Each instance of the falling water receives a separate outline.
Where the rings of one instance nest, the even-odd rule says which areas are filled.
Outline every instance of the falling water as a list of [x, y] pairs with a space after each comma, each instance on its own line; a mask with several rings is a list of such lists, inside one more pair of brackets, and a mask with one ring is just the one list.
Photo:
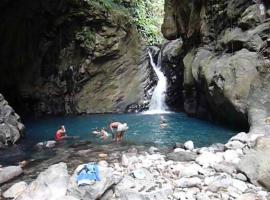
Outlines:
[[151, 55], [150, 50], [148, 53], [150, 58], [150, 62], [158, 78], [158, 82], [156, 88], [155, 87], [150, 103], [149, 111], [145, 112], [146, 114], [150, 114], [167, 113], [167, 107], [165, 101], [167, 85], [167, 80], [161, 70], [161, 53], [159, 54], [158, 61], [157, 65], [154, 63], [152, 53]]

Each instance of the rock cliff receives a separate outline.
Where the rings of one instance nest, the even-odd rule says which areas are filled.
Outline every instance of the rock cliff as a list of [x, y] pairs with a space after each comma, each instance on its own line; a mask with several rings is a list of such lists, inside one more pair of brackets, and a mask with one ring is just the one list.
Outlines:
[[[173, 40], [177, 38], [182, 38], [183, 43], [177, 47], [182, 49], [177, 52], [178, 59], [169, 63], [164, 70], [169, 71], [173, 69], [181, 73], [182, 78], [175, 83], [170, 81], [170, 84], [178, 85], [183, 90], [178, 90], [178, 107], [182, 107], [187, 113], [194, 116], [213, 119], [231, 124], [238, 127], [251, 127], [250, 132], [255, 131], [265, 133], [266, 127], [265, 118], [270, 115], [269, 110], [270, 101], [269, 100], [269, 72], [270, 64], [269, 57], [270, 45], [269, 36], [270, 30], [269, 11], [269, 1], [262, 1], [261, 5], [249, 0], [231, 0], [227, 1], [223, 0], [219, 1], [210, 0], [206, 1], [200, 0], [189, 1], [171, 0], [167, 0], [165, 4], [165, 13], [164, 22], [162, 28], [163, 35], [169, 40]], [[176, 96], [168, 96], [167, 102], [172, 102]], [[168, 56], [164, 56], [165, 61]], [[172, 91], [169, 89], [168, 94]]]
[[140, 110], [146, 97], [145, 88], [149, 87], [151, 70], [148, 66], [148, 59], [144, 53], [144, 44], [129, 14], [125, 8], [115, 4], [107, 4], [106, 1], [96, 0], [92, 1], [60, 0], [53, 1], [47, 0], [18, 1], [15, 5], [11, 0], [0, 2], [0, 6], [3, 11], [1, 15], [3, 22], [0, 26], [0, 36], [3, 42], [0, 47], [1, 66], [0, 71], [0, 90], [19, 113], [27, 113], [40, 115], [45, 114], [88, 113], [118, 112]]
[[16, 113], [15, 112], [12, 107], [9, 106], [7, 102], [4, 98], [2, 94], [0, 94], [0, 149], [9, 144], [13, 144], [18, 141], [23, 133], [24, 129], [24, 125], [20, 122], [20, 116]]

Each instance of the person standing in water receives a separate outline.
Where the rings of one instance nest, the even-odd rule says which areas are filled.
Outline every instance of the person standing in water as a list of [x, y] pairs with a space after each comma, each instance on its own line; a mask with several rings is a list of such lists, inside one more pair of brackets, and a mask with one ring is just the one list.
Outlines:
[[113, 141], [120, 142], [124, 139], [123, 138], [125, 131], [129, 130], [128, 129], [127, 123], [115, 122], [113, 122], [109, 124], [109, 127], [112, 132], [112, 135]]

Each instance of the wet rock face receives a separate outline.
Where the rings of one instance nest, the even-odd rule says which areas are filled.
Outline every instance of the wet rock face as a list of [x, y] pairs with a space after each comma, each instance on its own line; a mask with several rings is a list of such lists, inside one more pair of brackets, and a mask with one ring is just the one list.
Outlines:
[[[135, 104], [141, 106], [145, 99], [145, 89], [150, 82], [147, 58], [143, 56], [143, 43], [129, 15], [124, 11], [112, 8], [108, 9], [97, 1], [68, 1], [56, 0], [52, 4], [50, 0], [40, 1], [32, 0], [26, 3], [19, 1], [16, 6], [8, 2], [0, 4], [6, 12], [0, 14], [7, 19], [21, 19], [24, 23], [16, 21], [12, 24], [26, 24], [18, 27], [16, 34], [17, 40], [9, 38], [15, 30], [10, 26], [8, 20], [1, 24], [0, 31], [4, 29], [6, 34], [1, 35], [5, 44], [0, 47], [2, 66], [0, 70], [0, 89], [5, 95], [10, 103], [21, 113], [34, 113], [38, 115], [52, 114], [120, 112], [125, 111], [129, 105]], [[6, 49], [17, 49], [16, 54]], [[19, 73], [14, 75], [9, 71], [15, 71]], [[23, 38], [24, 43], [18, 42]], [[35, 28], [29, 29], [28, 25]], [[26, 18], [25, 13], [29, 13]]]
[[[177, 101], [179, 104], [189, 115], [221, 121], [246, 128], [248, 127], [248, 121], [251, 127], [251, 131], [255, 130], [265, 133], [265, 118], [270, 114], [269, 109], [269, 94], [268, 90], [269, 80], [269, 56], [268, 52], [270, 48], [268, 42], [270, 27], [269, 20], [269, 15], [262, 16], [258, 5], [251, 1], [245, 0], [237, 1], [233, 0], [227, 1], [223, 0], [219, 1], [187, 1], [167, 0], [165, 4], [165, 12], [164, 23], [162, 29], [163, 35], [168, 39], [182, 38], [183, 43], [177, 46], [183, 50], [177, 60], [172, 60], [171, 65], [177, 66], [173, 74], [177, 71], [181, 71], [183, 75], [178, 81], [178, 90], [174, 96], [182, 96]], [[265, 2], [266, 14], [269, 10], [269, 4]], [[166, 66], [166, 71], [172, 71]], [[170, 51], [169, 55], [174, 55]], [[168, 78], [171, 74], [167, 73]], [[171, 93], [169, 88], [168, 95]]]
[[9, 106], [7, 101], [4, 98], [2, 94], [0, 94], [0, 149], [9, 144], [13, 144], [17, 142], [20, 138], [23, 133], [24, 129], [24, 125], [20, 122], [20, 116], [17, 114], [15, 112], [12, 107]]

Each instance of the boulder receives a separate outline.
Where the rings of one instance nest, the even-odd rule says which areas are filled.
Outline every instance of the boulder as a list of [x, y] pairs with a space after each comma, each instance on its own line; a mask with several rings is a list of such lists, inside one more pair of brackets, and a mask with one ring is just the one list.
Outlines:
[[220, 143], [216, 143], [214, 144], [213, 144], [209, 147], [214, 149], [212, 150], [215, 152], [224, 152], [226, 149], [225, 145]]
[[233, 149], [234, 150], [239, 149], [243, 149], [245, 146], [246, 145], [239, 141], [229, 141], [229, 142], [225, 144], [226, 148], [229, 149]]
[[249, 140], [248, 134], [244, 133], [246, 132], [242, 132], [240, 133], [239, 133], [231, 138], [229, 141], [231, 142], [232, 141], [238, 141], [243, 143], [247, 143]]
[[236, 168], [232, 166], [225, 163], [217, 163], [212, 166], [217, 172], [224, 172], [231, 175], [235, 172], [236, 172]]
[[67, 169], [67, 165], [64, 163], [60, 163], [51, 166], [46, 170], [38, 175], [37, 179], [32, 182], [26, 189], [22, 194], [17, 197], [17, 200], [41, 199], [65, 199], [68, 186], [69, 177]]
[[3, 193], [3, 197], [8, 198], [16, 198], [25, 191], [28, 186], [29, 185], [25, 182], [23, 181], [21, 182], [15, 183], [15, 184], [11, 186], [8, 190]]
[[211, 152], [204, 152], [196, 158], [196, 162], [201, 165], [205, 167], [213, 166], [214, 164], [219, 163], [223, 161], [223, 159], [222, 155], [213, 153]]
[[183, 42], [181, 38], [178, 39], [174, 40], [173, 40], [165, 44], [162, 50], [162, 61], [165, 62], [169, 62], [174, 63], [179, 59], [180, 55], [181, 54], [183, 50], [182, 48]]
[[208, 190], [215, 193], [216, 192], [223, 189], [227, 189], [228, 187], [232, 185], [232, 178], [229, 176], [225, 174], [223, 174], [221, 175], [209, 177], [206, 177], [204, 181], [205, 185], [207, 185], [207, 190]]
[[184, 143], [185, 150], [186, 149], [192, 151], [194, 149], [194, 145], [192, 141], [188, 141]]
[[173, 152], [168, 154], [167, 157], [168, 160], [179, 161], [183, 162], [194, 161], [197, 157], [196, 153], [183, 151], [179, 151], [177, 152]]
[[37, 149], [40, 150], [47, 148], [54, 148], [56, 144], [56, 141], [52, 140], [48, 141], [46, 141], [37, 143], [36, 146]]
[[169, 195], [173, 195], [173, 186], [169, 184], [164, 182], [164, 179], [159, 180], [155, 180], [152, 174], [146, 169], [141, 169], [145, 175], [145, 176], [138, 178], [134, 177], [136, 176], [131, 176], [127, 175], [122, 179], [120, 183], [116, 185], [115, 190], [118, 195], [119, 193], [120, 199], [131, 200], [136, 199], [140, 200], [144, 200], [167, 199]]
[[270, 190], [270, 160], [269, 156], [270, 146], [270, 139], [262, 137], [258, 139], [254, 150], [250, 150], [241, 160], [238, 165], [238, 169], [247, 176], [252, 183], [256, 184], [260, 184], [269, 190]]
[[13, 144], [17, 142], [20, 138], [23, 133], [24, 129], [24, 125], [20, 122], [20, 118], [18, 114], [16, 114], [12, 107], [9, 106], [7, 102], [4, 98], [2, 94], [0, 92], [0, 146], [4, 145]]
[[256, 200], [256, 199], [260, 200], [261, 199], [257, 194], [249, 193], [245, 193], [247, 194], [243, 194], [239, 196], [236, 200]]
[[175, 183], [176, 187], [185, 188], [197, 187], [200, 188], [202, 187], [202, 181], [201, 179], [197, 177], [192, 177], [194, 178], [180, 178], [180, 179], [175, 181]]
[[21, 167], [19, 166], [10, 166], [8, 167], [0, 168], [0, 184], [4, 183], [8, 181], [17, 176], [18, 176], [23, 173], [23, 171]]
[[223, 153], [223, 155], [225, 162], [230, 163], [236, 165], [238, 164], [241, 158], [241, 157], [243, 154], [242, 150], [238, 149], [236, 150], [228, 150]]

